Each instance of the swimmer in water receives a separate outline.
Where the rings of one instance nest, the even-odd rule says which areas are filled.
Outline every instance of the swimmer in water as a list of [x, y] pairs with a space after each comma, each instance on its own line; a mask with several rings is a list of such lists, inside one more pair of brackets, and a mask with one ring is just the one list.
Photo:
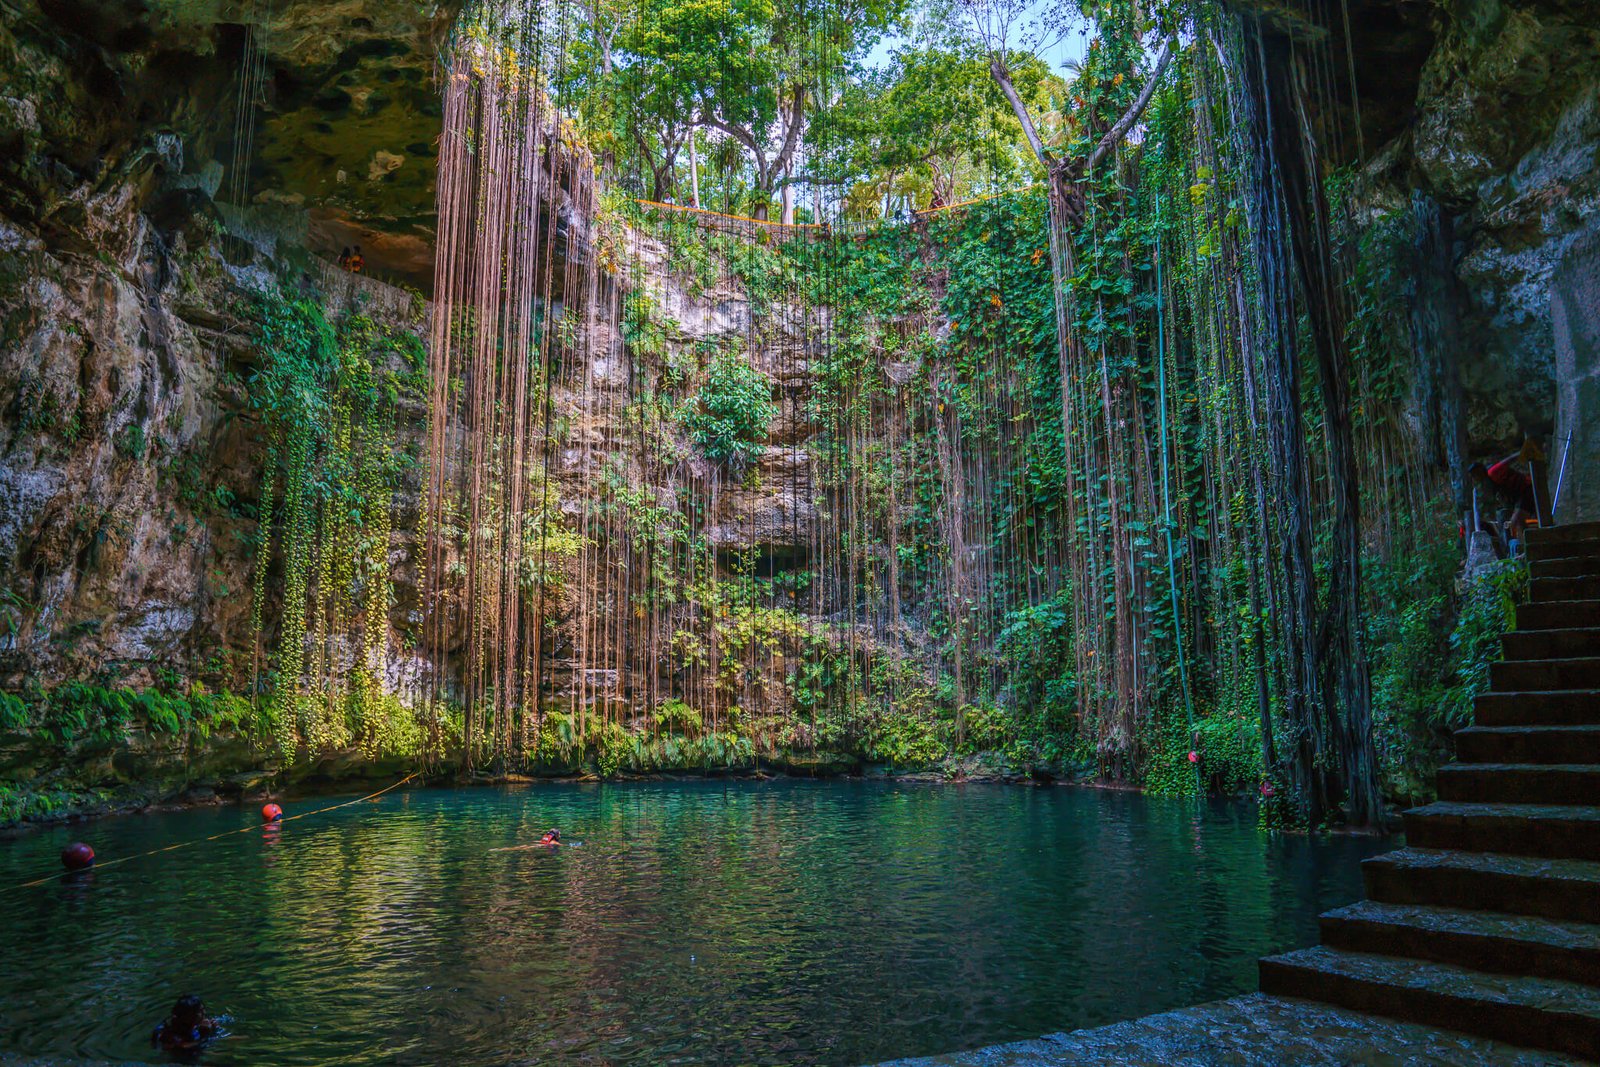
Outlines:
[[543, 848], [550, 848], [557, 847], [562, 845], [560, 829], [553, 828], [546, 831], [537, 843], [493, 849], [494, 852], [507, 851], [522, 851]]
[[181, 1054], [197, 1052], [217, 1035], [219, 1028], [217, 1022], [208, 1016], [199, 997], [191, 994], [179, 997], [170, 1014], [152, 1033], [151, 1044], [167, 1052]]

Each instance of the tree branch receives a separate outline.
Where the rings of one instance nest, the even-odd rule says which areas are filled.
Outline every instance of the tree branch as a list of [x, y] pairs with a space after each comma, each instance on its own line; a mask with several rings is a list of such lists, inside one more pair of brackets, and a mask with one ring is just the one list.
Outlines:
[[1107, 132], [1087, 158], [1080, 170], [1080, 174], [1092, 170], [1104, 156], [1117, 146], [1137, 121], [1149, 103], [1172, 57], [1174, 38], [1168, 37], [1162, 42], [1152, 71], [1139, 95], [1129, 109]]
[[702, 105], [698, 121], [700, 125], [710, 126], [726, 134], [751, 151], [756, 151], [756, 147], [753, 137], [743, 129], [719, 119], [710, 108]]
[[767, 184], [768, 167], [766, 157], [752, 134], [741, 128], [718, 118], [710, 108], [702, 104], [699, 124], [717, 129], [731, 137], [750, 152], [755, 162], [759, 185], [765, 189], [770, 188]]
[[990, 71], [1012, 108], [1022, 126], [1031, 148], [1039, 162], [1049, 171], [1051, 164], [1038, 132], [1025, 104], [1016, 90], [1002, 55], [997, 52], [992, 52], [990, 58]]
[[801, 117], [804, 109], [805, 91], [804, 86], [794, 86], [792, 104], [785, 117], [787, 127], [783, 144], [772, 168], [775, 172], [783, 170], [790, 160], [799, 143], [798, 134], [802, 124]]

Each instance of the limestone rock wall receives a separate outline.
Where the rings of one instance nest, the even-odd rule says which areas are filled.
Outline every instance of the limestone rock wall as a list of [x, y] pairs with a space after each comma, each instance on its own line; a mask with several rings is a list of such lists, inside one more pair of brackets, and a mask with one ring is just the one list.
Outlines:
[[[195, 241], [162, 232], [130, 207], [121, 224], [132, 234], [120, 255], [87, 256], [51, 247], [37, 234], [0, 219], [0, 274], [20, 281], [0, 296], [0, 567], [0, 688], [83, 677], [146, 685], [164, 670], [242, 692], [252, 639], [250, 595], [256, 525], [254, 512], [265, 448], [245, 387], [256, 362], [241, 304], [272, 279], [263, 266], [230, 264], [219, 236]], [[396, 323], [408, 298], [384, 285], [329, 272], [324, 280], [333, 315], [359, 302], [365, 312]], [[416, 514], [413, 499], [397, 509], [397, 547], [410, 551], [404, 513]], [[410, 410], [400, 433], [420, 438], [424, 412]], [[415, 606], [415, 592], [401, 583], [399, 612]]]
[[1596, 222], [1582, 238], [1570, 246], [1552, 278], [1552, 308], [1557, 386], [1557, 416], [1551, 456], [1552, 488], [1558, 522], [1600, 522], [1600, 222]]
[[[318, 212], [339, 211], [354, 221], [416, 216], [431, 199], [432, 155], [406, 164], [431, 176], [413, 188], [392, 172], [342, 184], [281, 163], [280, 154], [313, 153], [312, 143], [285, 143], [292, 100], [302, 125], [337, 124], [346, 151], [365, 134], [362, 115], [381, 110], [418, 142], [431, 141], [436, 116], [428, 107], [343, 100], [369, 81], [391, 94], [436, 93], [418, 68], [451, 8], [443, 4], [374, 13], [361, 4], [279, 4], [261, 32], [268, 63], [299, 87], [325, 85], [327, 100], [312, 103], [281, 88], [266, 100], [252, 206], [222, 203], [226, 131], [206, 105], [226, 95], [237, 76], [226, 55], [237, 11], [223, 2], [166, 2], [139, 9], [116, 0], [74, 0], [74, 4], [31, 6], [0, 23], [0, 144], [11, 149], [0, 165], [0, 689], [89, 677], [139, 687], [166, 672], [243, 692], [253, 638], [250, 594], [263, 442], [246, 388], [256, 362], [241, 304], [293, 263], [289, 283], [325, 291], [334, 313], [355, 304], [394, 325], [412, 322], [415, 296], [372, 280], [344, 275], [296, 245], [317, 242]], [[808, 544], [815, 516], [804, 479], [804, 360], [762, 368], [781, 381], [784, 412], [758, 462], [758, 477], [724, 484], [707, 518], [717, 547]], [[554, 470], [569, 505], [580, 501], [621, 431], [599, 409], [620, 410], [634, 388], [613, 323], [602, 322], [584, 350], [596, 353], [588, 390], [556, 397], [573, 433]], [[671, 330], [674, 349], [751, 333], [751, 308], [739, 290], [692, 294], [671, 275], [664, 246], [633, 233], [625, 241]], [[394, 519], [393, 683], [416, 675], [398, 648], [416, 610], [414, 544], [418, 505], [413, 484], [396, 501]], [[427, 413], [418, 407], [403, 413], [399, 448], [418, 444]], [[776, 315], [770, 329], [798, 345], [800, 327]], [[330, 174], [356, 164], [329, 158]]]
[[[257, 360], [243, 303], [276, 282], [324, 293], [333, 315], [355, 305], [392, 326], [416, 322], [414, 295], [328, 268], [302, 250], [322, 218], [386, 226], [431, 204], [432, 157], [411, 160], [423, 180], [407, 193], [398, 168], [319, 194], [265, 165], [247, 205], [224, 203], [238, 81], [239, 5], [25, 0], [0, 10], [0, 692], [38, 691], [68, 680], [135, 689], [200, 682], [213, 691], [249, 692], [253, 638], [251, 595], [263, 444], [247, 391]], [[63, 745], [42, 733], [0, 730], [0, 824], [22, 812], [95, 810], [164, 799], [190, 790], [240, 792], [283, 773], [279, 760], [227, 730], [171, 735], [136, 724], [119, 740], [80, 736]], [[432, 101], [429, 41], [444, 8], [407, 5], [341, 33], [329, 20], [362, 20], [361, 5], [278, 4], [265, 66], [276, 74], [261, 103], [264, 152], [284, 151], [287, 87], [331, 84], [352, 73], [395, 92], [409, 85]], [[393, 634], [415, 610], [415, 491], [397, 501], [393, 546]], [[352, 751], [291, 768], [295, 778], [389, 773], [394, 767]], [[427, 110], [410, 97], [381, 110], [431, 153]], [[419, 440], [425, 413], [415, 404], [400, 413], [399, 435]], [[294, 148], [299, 158], [335, 173], [343, 164]], [[398, 652], [384, 678], [398, 687], [408, 670]], [[358, 136], [344, 149], [370, 154]], [[320, 106], [302, 98], [301, 119]]]
[[1412, 122], [1396, 141], [1389, 162], [1394, 183], [1437, 201], [1455, 238], [1453, 256], [1461, 300], [1457, 360], [1463, 387], [1466, 448], [1477, 457], [1507, 451], [1527, 432], [1548, 437], [1556, 430], [1558, 385], [1570, 371], [1560, 364], [1552, 297], [1563, 262], [1600, 215], [1600, 7], [1561, 0], [1460, 0], [1434, 6], [1431, 16], [1438, 38], [1422, 66]]

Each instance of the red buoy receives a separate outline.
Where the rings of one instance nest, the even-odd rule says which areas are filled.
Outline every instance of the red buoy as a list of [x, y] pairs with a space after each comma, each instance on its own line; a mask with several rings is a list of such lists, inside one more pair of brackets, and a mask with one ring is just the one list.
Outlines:
[[60, 856], [62, 864], [70, 871], [81, 871], [92, 867], [95, 861], [95, 855], [93, 849], [84, 842], [73, 842], [63, 849]]
[[284, 814], [282, 809], [277, 803], [268, 803], [262, 808], [261, 813], [264, 822], [275, 822], [281, 820]]
[[1198, 763], [1199, 759], [1198, 751], [1191, 750], [1188, 754], [1188, 760], [1192, 763]]

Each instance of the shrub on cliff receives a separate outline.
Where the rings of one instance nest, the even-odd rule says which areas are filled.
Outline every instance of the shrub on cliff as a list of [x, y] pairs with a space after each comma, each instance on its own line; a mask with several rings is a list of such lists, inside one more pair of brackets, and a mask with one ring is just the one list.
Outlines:
[[683, 425], [705, 456], [718, 463], [748, 464], [758, 453], [777, 409], [771, 398], [772, 385], [768, 376], [733, 352], [722, 352], [713, 358], [707, 372], [707, 377], [693, 404], [682, 416]]

